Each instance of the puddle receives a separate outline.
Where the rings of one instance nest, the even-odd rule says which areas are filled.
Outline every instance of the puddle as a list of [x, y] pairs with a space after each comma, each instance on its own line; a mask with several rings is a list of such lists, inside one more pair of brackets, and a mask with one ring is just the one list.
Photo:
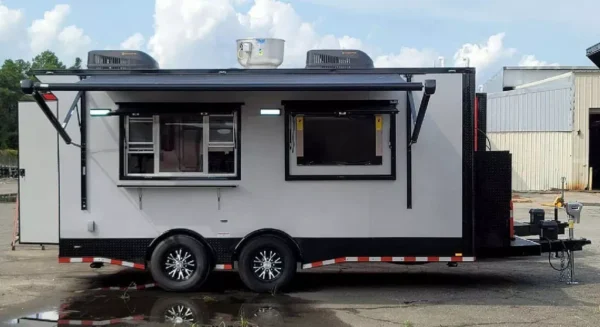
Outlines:
[[283, 295], [259, 295], [243, 293], [221, 294], [190, 293], [186, 294], [169, 293], [157, 290], [146, 290], [129, 292], [115, 291], [90, 291], [71, 298], [65, 299], [58, 310], [35, 313], [11, 320], [7, 324], [18, 326], [112, 325], [195, 326], [242, 327], [265, 326], [307, 326], [326, 325], [332, 327], [346, 325], [339, 320], [332, 311], [315, 308], [307, 301]]

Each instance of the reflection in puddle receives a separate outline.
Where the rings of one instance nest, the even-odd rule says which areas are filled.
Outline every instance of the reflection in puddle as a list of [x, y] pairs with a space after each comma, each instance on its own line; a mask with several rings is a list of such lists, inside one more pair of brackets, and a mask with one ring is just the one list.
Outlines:
[[336, 326], [341, 323], [331, 312], [315, 309], [306, 302], [299, 299], [285, 296], [227, 295], [177, 294], [154, 291], [131, 292], [129, 293], [105, 291], [101, 292], [89, 292], [85, 295], [67, 300], [58, 311], [43, 312], [10, 321], [11, 324], [43, 326], [70, 325], [112, 325], [141, 324], [191, 326], [217, 326], [221, 327], [238, 326], [248, 327], [255, 326], [280, 326], [290, 323], [309, 326], [320, 325]]

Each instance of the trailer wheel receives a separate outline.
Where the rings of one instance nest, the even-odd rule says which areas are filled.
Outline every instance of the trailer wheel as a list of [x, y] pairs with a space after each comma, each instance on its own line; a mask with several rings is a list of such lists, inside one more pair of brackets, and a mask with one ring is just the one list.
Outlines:
[[165, 239], [158, 244], [151, 255], [150, 264], [150, 272], [153, 278], [160, 287], [168, 291], [188, 291], [200, 286], [207, 279], [209, 272], [209, 264], [208, 255], [205, 246], [197, 240], [187, 235], [175, 235]]
[[274, 236], [263, 236], [255, 239], [246, 244], [240, 253], [238, 270], [241, 278], [245, 285], [254, 292], [264, 293], [268, 292], [273, 293], [280, 290], [289, 284], [296, 272], [296, 259], [293, 251], [281, 238]]

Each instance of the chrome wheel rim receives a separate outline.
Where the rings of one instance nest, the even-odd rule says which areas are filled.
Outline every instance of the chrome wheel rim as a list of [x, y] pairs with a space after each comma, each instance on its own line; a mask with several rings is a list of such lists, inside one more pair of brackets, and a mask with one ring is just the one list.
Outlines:
[[164, 315], [166, 320], [174, 324], [193, 323], [195, 319], [193, 311], [188, 307], [184, 305], [175, 305], [170, 308], [166, 311]]
[[264, 249], [257, 251], [253, 258], [253, 263], [252, 267], [254, 275], [259, 279], [263, 281], [272, 281], [278, 279], [281, 275], [283, 271], [284, 263], [283, 259], [280, 254], [276, 251], [272, 249]]
[[168, 277], [173, 280], [182, 281], [189, 279], [193, 275], [196, 270], [196, 263], [195, 258], [189, 249], [182, 247], [178, 247], [167, 253], [165, 261], [164, 266], [165, 271]]

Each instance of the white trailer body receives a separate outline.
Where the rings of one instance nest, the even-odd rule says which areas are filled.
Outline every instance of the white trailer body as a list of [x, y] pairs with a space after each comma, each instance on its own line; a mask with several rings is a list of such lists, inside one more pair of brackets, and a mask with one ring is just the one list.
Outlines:
[[[434, 262], [474, 261], [475, 251], [473, 213], [473, 150], [474, 70], [469, 68], [425, 68], [417, 69], [316, 70], [300, 69], [143, 71], [66, 71], [38, 72], [39, 83], [23, 82], [22, 89], [33, 96], [58, 132], [59, 242], [59, 262], [109, 263], [149, 269], [159, 284], [167, 289], [186, 289], [201, 282], [212, 269], [238, 269], [249, 288], [260, 291], [265, 284], [274, 286], [284, 264], [306, 268], [349, 261]], [[48, 91], [58, 98], [58, 116], [53, 118], [41, 94]], [[242, 272], [254, 269], [263, 274], [262, 287]], [[157, 276], [174, 267], [193, 276]], [[186, 252], [194, 257], [194, 269], [186, 269]], [[163, 251], [175, 243], [179, 248], [167, 253]], [[262, 266], [254, 268], [252, 258]]]

